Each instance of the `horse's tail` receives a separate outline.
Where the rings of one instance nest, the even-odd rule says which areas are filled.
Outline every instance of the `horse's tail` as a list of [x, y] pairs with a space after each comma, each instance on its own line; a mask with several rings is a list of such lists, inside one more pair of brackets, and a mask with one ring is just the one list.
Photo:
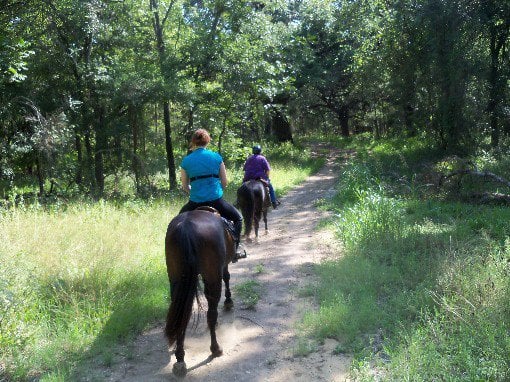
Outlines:
[[252, 188], [248, 187], [248, 182], [244, 182], [238, 190], [238, 199], [243, 217], [245, 225], [245, 235], [249, 235], [251, 231], [253, 222], [254, 211], [255, 203], [255, 196], [254, 192]]
[[176, 341], [179, 336], [184, 336], [188, 324], [192, 313], [194, 298], [196, 297], [198, 302], [198, 256], [197, 241], [192, 236], [194, 231], [192, 222], [185, 221], [175, 227], [175, 231], [173, 236], [175, 240], [172, 244], [175, 250], [181, 258], [182, 273], [176, 281], [171, 283], [171, 303], [168, 311], [165, 330], [165, 334], [168, 340], [170, 346]]

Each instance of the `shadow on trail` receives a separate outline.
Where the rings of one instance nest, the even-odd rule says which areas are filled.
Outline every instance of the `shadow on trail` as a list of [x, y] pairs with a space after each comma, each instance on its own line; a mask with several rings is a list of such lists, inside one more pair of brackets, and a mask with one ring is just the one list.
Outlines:
[[[110, 295], [108, 299], [113, 306], [107, 307], [101, 306], [105, 301], [97, 303], [97, 309], [107, 310], [111, 313], [92, 343], [80, 358], [71, 371], [72, 380], [81, 381], [103, 381], [107, 379], [113, 366], [124, 359], [128, 359], [136, 356], [134, 352], [132, 342], [144, 329], [164, 320], [167, 307], [168, 283], [166, 274], [147, 272], [143, 274], [133, 274], [123, 278], [122, 282], [114, 286], [109, 285], [108, 281], [103, 282], [105, 285], [95, 287], [106, 291]], [[151, 333], [145, 341], [150, 342], [158, 341], [166, 345], [165, 339]], [[161, 364], [168, 364], [168, 352], [165, 351], [166, 363], [162, 357]], [[162, 286], [166, 286], [166, 290], [162, 290]]]
[[[75, 381], [144, 381], [151, 382], [180, 380], [172, 375], [172, 367], [175, 361], [174, 351], [169, 349], [162, 330], [167, 308], [165, 299], [164, 305], [156, 307], [141, 300], [126, 306], [121, 301], [113, 308], [110, 316], [90, 347], [73, 369], [71, 379]], [[264, 331], [261, 325], [254, 325], [256, 319], [250, 317], [254, 311], [241, 309], [241, 301], [236, 301], [233, 293], [235, 307], [231, 312], [222, 309], [223, 297], [220, 304], [217, 332], [218, 340], [224, 351], [224, 356], [213, 358], [209, 350], [210, 340], [206, 317], [207, 302], [201, 301], [203, 309], [199, 310], [196, 305], [189, 324], [185, 341], [186, 361], [188, 368], [187, 381], [203, 380], [212, 381], [224, 381], [226, 369], [234, 368], [228, 372], [228, 379], [235, 378], [245, 381], [254, 363], [260, 361], [258, 367], [266, 368], [267, 353], [264, 347], [259, 344], [259, 335]], [[156, 326], [140, 334], [149, 322], [157, 322]], [[126, 284], [137, 283], [136, 277], [125, 281]], [[240, 350], [238, 346], [241, 342], [249, 351]], [[241, 283], [242, 279], [236, 278], [232, 284]]]

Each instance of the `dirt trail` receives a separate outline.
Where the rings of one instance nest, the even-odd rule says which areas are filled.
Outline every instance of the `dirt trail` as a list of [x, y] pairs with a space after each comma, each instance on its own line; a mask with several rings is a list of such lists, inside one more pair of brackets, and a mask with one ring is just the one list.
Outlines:
[[[306, 310], [313, 309], [312, 299], [297, 296], [299, 288], [315, 281], [308, 267], [335, 253], [335, 249], [329, 245], [333, 240], [329, 233], [316, 229], [320, 220], [328, 215], [315, 209], [315, 202], [320, 199], [332, 197], [339, 173], [338, 158], [342, 153], [335, 151], [327, 151], [327, 163], [319, 172], [288, 193], [279, 209], [271, 212], [268, 217], [269, 234], [260, 236], [258, 242], [245, 245], [249, 256], [230, 266], [231, 287], [251, 279], [257, 280], [263, 287], [261, 297], [254, 310], [243, 309], [233, 290], [234, 308], [231, 312], [220, 311], [218, 322], [218, 341], [223, 348], [224, 353], [222, 357], [211, 359], [209, 350], [210, 340], [204, 312], [200, 313], [200, 320], [196, 330], [189, 326], [185, 342], [185, 359], [188, 369], [186, 381], [266, 381], [272, 382], [288, 381], [346, 381], [351, 360], [345, 356], [332, 354], [337, 344], [335, 340], [328, 340], [314, 352], [305, 357], [293, 356], [297, 343], [295, 324]], [[87, 380], [128, 381], [170, 381], [179, 380], [172, 375], [172, 368], [175, 358], [168, 348], [162, 332], [162, 325], [141, 335], [127, 352], [131, 356], [115, 359], [111, 367], [91, 370]], [[316, 148], [324, 153], [325, 148]]]

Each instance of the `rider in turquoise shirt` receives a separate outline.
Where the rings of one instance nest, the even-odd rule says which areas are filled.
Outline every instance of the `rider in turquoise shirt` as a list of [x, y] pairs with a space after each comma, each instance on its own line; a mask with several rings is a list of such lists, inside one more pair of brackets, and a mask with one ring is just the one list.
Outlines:
[[[185, 157], [181, 163], [181, 167], [191, 179], [198, 178], [192, 181], [192, 185], [190, 190], [189, 199], [194, 202], [200, 203], [218, 199], [223, 196], [223, 189], [219, 180], [220, 167], [223, 162], [222, 158], [218, 153], [208, 150], [203, 147], [198, 147]], [[209, 175], [213, 175], [211, 178]]]
[[242, 216], [238, 210], [232, 205], [223, 199], [223, 190], [227, 185], [227, 178], [225, 165], [221, 156], [217, 153], [206, 149], [211, 139], [207, 131], [203, 129], [199, 129], [192, 135], [192, 151], [181, 161], [181, 177], [182, 187], [185, 192], [189, 194], [189, 200], [187, 204], [182, 207], [180, 213], [193, 210], [201, 206], [209, 206], [215, 208], [223, 218], [227, 219], [233, 222], [234, 226], [234, 233], [236, 245], [236, 258], [246, 257], [239, 248], [240, 239], [242, 227]]

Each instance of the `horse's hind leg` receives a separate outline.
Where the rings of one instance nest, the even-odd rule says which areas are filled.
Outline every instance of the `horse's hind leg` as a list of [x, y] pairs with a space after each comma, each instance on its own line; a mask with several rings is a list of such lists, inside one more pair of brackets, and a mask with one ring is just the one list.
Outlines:
[[223, 354], [223, 350], [219, 345], [217, 341], [216, 334], [216, 327], [218, 315], [218, 304], [220, 300], [221, 296], [221, 279], [219, 279], [213, 283], [209, 283], [206, 281], [204, 281], [204, 293], [208, 302], [207, 320], [210, 333], [211, 340], [211, 344], [210, 348], [211, 352], [214, 357], [218, 357]]
[[254, 218], [254, 223], [255, 237], [258, 238], [258, 234], [261, 217], [262, 212], [261, 208], [262, 207], [257, 204], [255, 207]]
[[265, 226], [265, 234], [268, 234], [269, 230], [268, 232], [267, 216], [267, 209], [263, 210], [263, 219]]
[[223, 279], [225, 286], [225, 296], [224, 307], [226, 310], [230, 310], [233, 306], [233, 301], [231, 298], [231, 293], [229, 285], [230, 278], [230, 274], [228, 270], [228, 266], [227, 265], [224, 269], [223, 274]]
[[244, 205], [243, 205], [241, 211], [242, 209], [242, 213], [244, 222], [244, 236], [246, 240], [246, 241], [250, 242], [251, 240], [250, 236], [252, 228], [252, 219], [250, 215], [251, 215], [249, 209]]
[[176, 341], [176, 347], [175, 354], [177, 362], [173, 365], [173, 369], [172, 370], [174, 375], [178, 377], [184, 377], [187, 373], [187, 369], [186, 364], [184, 361], [184, 357], [185, 353], [184, 348], [184, 333], [183, 335], [178, 337]]
[[[176, 339], [176, 347], [175, 352], [176, 362], [173, 366], [173, 374], [179, 377], [184, 377], [187, 373], [187, 369], [186, 364], [184, 361], [185, 352], [184, 349], [184, 343], [185, 331], [182, 335], [178, 335]], [[171, 287], [172, 303], [175, 303], [175, 293], [178, 287], [178, 283], [174, 282], [171, 283]]]

